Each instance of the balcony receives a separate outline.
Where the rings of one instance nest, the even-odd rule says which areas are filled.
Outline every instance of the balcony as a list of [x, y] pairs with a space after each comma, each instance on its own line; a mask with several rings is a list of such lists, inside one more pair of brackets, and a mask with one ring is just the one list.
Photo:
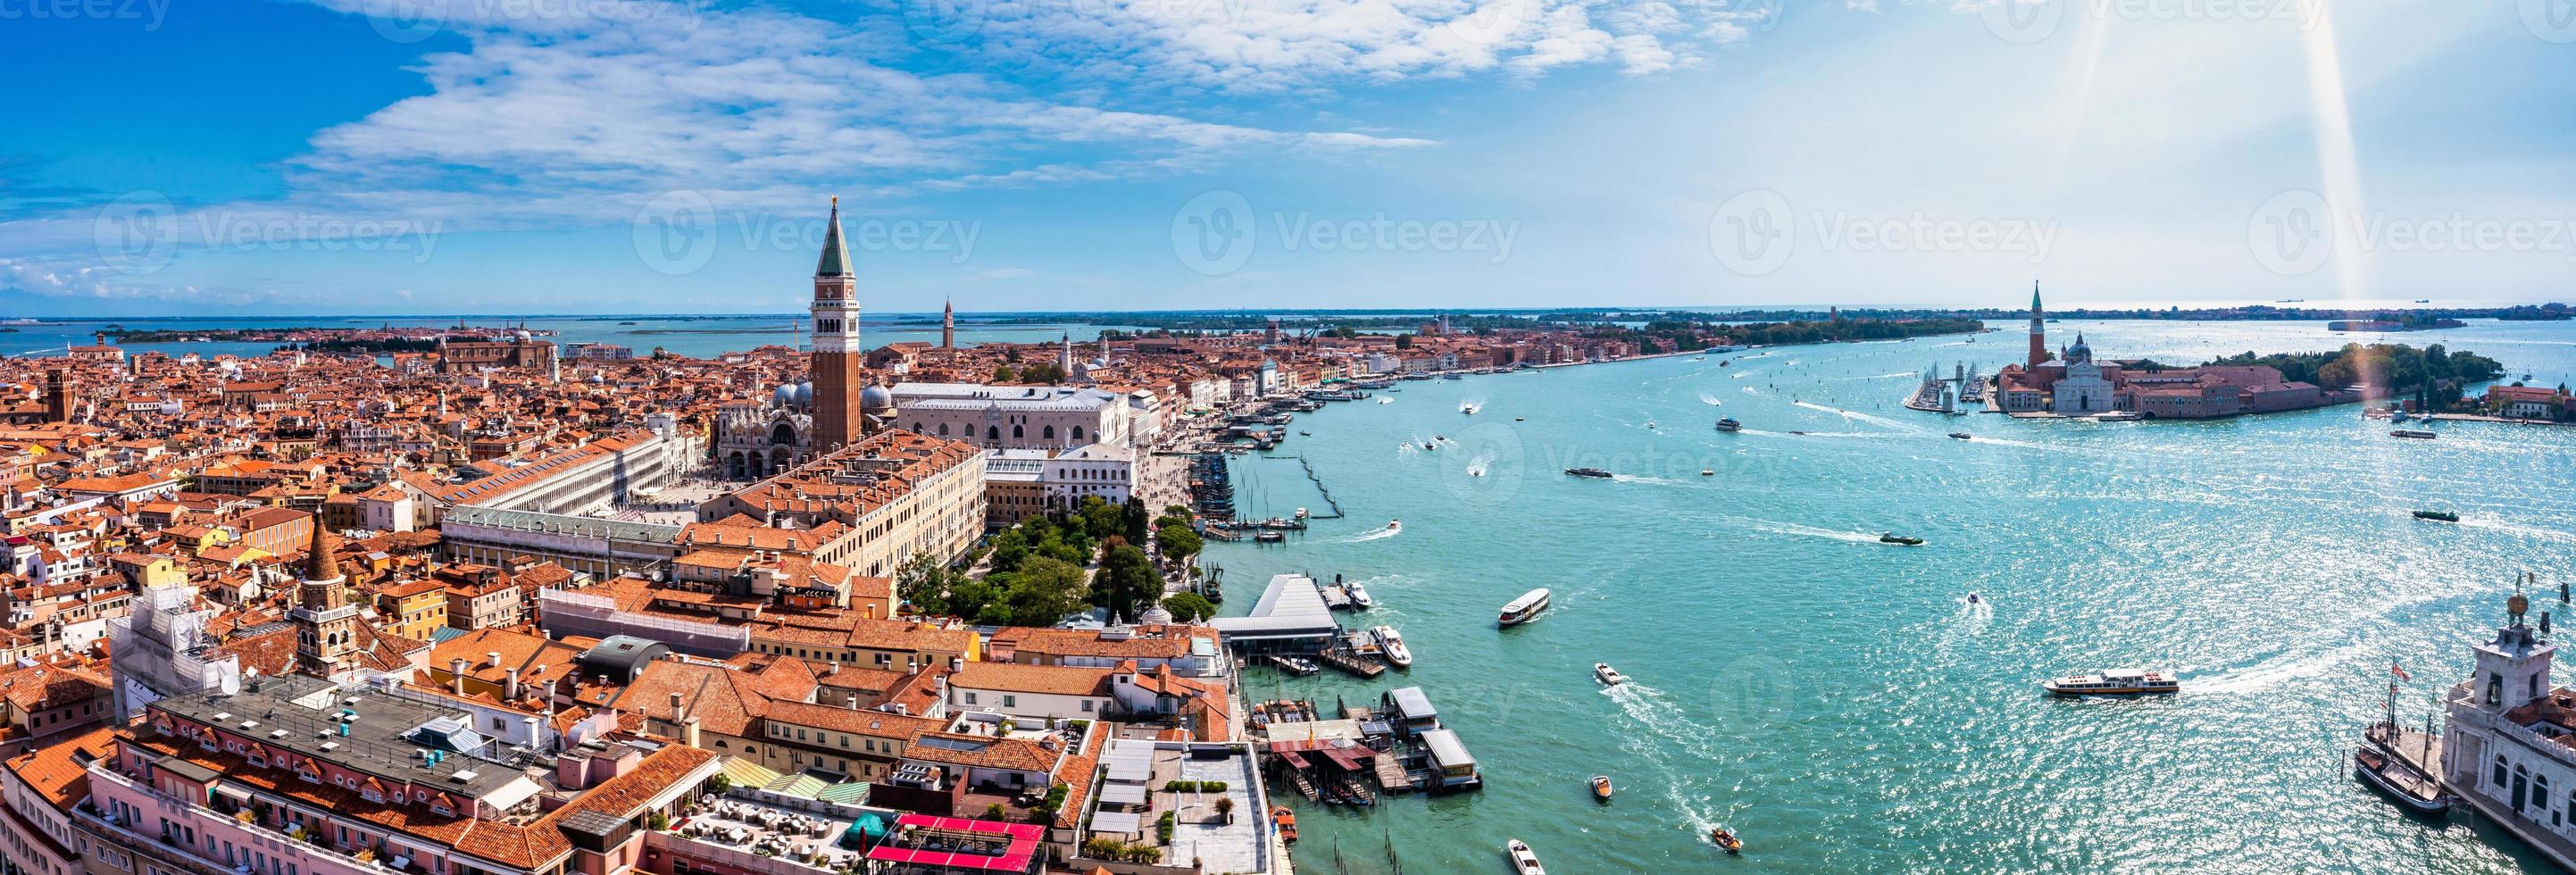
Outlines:
[[[308, 861], [304, 871], [319, 875], [323, 863], [355, 872], [424, 871], [417, 865], [398, 870], [388, 865], [379, 853], [371, 852], [364, 858], [319, 840], [303, 839], [240, 816], [245, 809], [228, 811], [188, 799], [175, 797], [99, 762], [88, 769], [93, 781], [104, 781], [135, 792], [151, 800], [156, 811], [166, 816], [181, 815], [194, 821], [200, 832], [219, 827], [236, 831], [258, 841], [270, 857], [296, 856]], [[175, 837], [141, 830], [138, 824], [118, 824], [85, 803], [76, 809], [87, 824], [104, 833], [130, 839], [125, 844], [156, 859], [208, 875], [257, 875], [247, 868], [202, 856], [202, 852]], [[234, 842], [246, 848], [252, 843]]]

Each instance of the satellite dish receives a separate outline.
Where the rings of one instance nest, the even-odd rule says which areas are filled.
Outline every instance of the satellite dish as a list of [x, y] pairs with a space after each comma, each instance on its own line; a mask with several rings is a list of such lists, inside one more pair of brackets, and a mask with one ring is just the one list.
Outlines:
[[241, 679], [237, 674], [225, 673], [221, 677], [219, 688], [221, 693], [225, 695], [232, 695], [240, 693]]

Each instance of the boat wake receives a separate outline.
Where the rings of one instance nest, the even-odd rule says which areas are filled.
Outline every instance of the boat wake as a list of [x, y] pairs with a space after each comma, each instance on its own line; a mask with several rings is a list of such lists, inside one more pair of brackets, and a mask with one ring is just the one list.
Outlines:
[[1658, 750], [1679, 749], [1695, 760], [1703, 761], [1732, 759], [1728, 752], [1718, 748], [1714, 739], [1729, 738], [1729, 734], [1690, 718], [1666, 693], [1655, 687], [1632, 680], [1626, 683], [1601, 688], [1601, 693], [1616, 703], [1628, 718], [1666, 743], [1652, 746]]
[[1761, 530], [1777, 534], [1782, 534], [1833, 539], [1856, 543], [1879, 543], [1880, 534], [1876, 533], [1856, 532], [1833, 530], [1791, 523], [1767, 523], [1756, 527]]
[[1836, 414], [1848, 420], [1867, 422], [1893, 428], [1909, 430], [1918, 430], [1907, 424], [1890, 418], [1831, 407], [1801, 400], [1792, 403], [1796, 406]]
[[1697, 397], [1703, 403], [1710, 406], [1723, 406], [1723, 401], [1710, 393], [1704, 391], [1699, 393]]
[[1684, 485], [1686, 481], [1662, 477], [1642, 475], [1614, 474], [1611, 478], [1613, 482], [1667, 485]]
[[2209, 680], [2186, 682], [2185, 693], [2226, 694], [2244, 694], [2261, 692], [2287, 683], [2328, 674], [2372, 652], [2368, 644], [2354, 643], [2321, 653], [2276, 658], [2254, 666], [2229, 672]]
[[1749, 369], [1747, 370], [1740, 370], [1733, 373], [1732, 377], [1735, 379], [1742, 379], [1751, 376], [1760, 372], [1759, 370]]
[[1382, 540], [1394, 537], [1400, 534], [1401, 530], [1396, 528], [1381, 528], [1366, 533], [1343, 539], [1341, 543], [1358, 543]]
[[2568, 532], [2515, 523], [2484, 516], [2464, 515], [2458, 525], [2464, 528], [2473, 528], [2504, 533], [2532, 539], [2560, 543], [2576, 543], [2576, 535]]
[[1837, 380], [1862, 380], [1887, 379], [1920, 376], [1914, 372], [1894, 372], [1883, 374], [1854, 376], [1835, 378]]
[[1485, 475], [1489, 472], [1493, 457], [1489, 454], [1472, 457], [1468, 460], [1465, 467], [1466, 473], [1470, 476], [1480, 477]]

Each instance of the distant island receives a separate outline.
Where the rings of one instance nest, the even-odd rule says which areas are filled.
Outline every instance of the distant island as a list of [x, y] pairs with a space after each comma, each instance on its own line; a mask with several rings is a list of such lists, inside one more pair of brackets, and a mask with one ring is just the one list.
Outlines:
[[[1637, 324], [1676, 319], [1695, 323], [1824, 322], [1835, 320], [1924, 320], [1935, 319], [2008, 320], [2028, 318], [2027, 309], [1977, 308], [1780, 308], [1717, 310], [1682, 308], [1626, 307], [1621, 308], [1387, 309], [1312, 309], [1204, 311], [1061, 311], [974, 315], [972, 321], [982, 324], [1036, 324], [1083, 322], [1132, 326], [1138, 329], [1214, 333], [1264, 329], [1274, 322], [1298, 330], [1320, 326], [1379, 332], [1404, 329], [1444, 317], [1455, 330], [1499, 329], [1558, 330], [1605, 324]], [[2459, 327], [2457, 320], [2562, 321], [2576, 318], [2576, 306], [2555, 303], [2482, 308], [2432, 307], [2355, 310], [2248, 305], [2225, 307], [2050, 310], [2048, 317], [2083, 320], [2395, 322], [2404, 330]]]

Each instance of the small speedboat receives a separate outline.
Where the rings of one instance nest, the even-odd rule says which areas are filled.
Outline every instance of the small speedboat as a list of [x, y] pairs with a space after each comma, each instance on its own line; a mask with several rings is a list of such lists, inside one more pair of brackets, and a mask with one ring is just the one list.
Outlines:
[[1597, 800], [1607, 802], [1611, 800], [1614, 792], [1612, 780], [1608, 775], [1595, 775], [1590, 778], [1590, 785]]
[[1917, 546], [1925, 543], [1924, 539], [1916, 537], [1896, 535], [1892, 533], [1883, 533], [1879, 538], [1880, 542], [1894, 545]]
[[1374, 608], [1374, 601], [1362, 584], [1355, 582], [1347, 584], [1344, 588], [1354, 608], [1361, 610], [1368, 610]]
[[1297, 840], [1297, 831], [1295, 815], [1285, 806], [1276, 806], [1271, 812], [1274, 824], [1283, 842], [1294, 844]]
[[1388, 663], [1399, 668], [1409, 667], [1413, 662], [1413, 658], [1398, 632], [1393, 627], [1381, 625], [1374, 628], [1373, 632], [1381, 648], [1381, 654]]
[[1710, 836], [1712, 842], [1730, 854], [1740, 853], [1743, 843], [1729, 831], [1721, 827], [1713, 827]]
[[2415, 510], [2412, 515], [2417, 519], [2430, 521], [2449, 522], [2458, 522], [2461, 517], [2455, 512], [2432, 510]]
[[1736, 432], [1741, 430], [1742, 425], [1738, 420], [1731, 418], [1721, 418], [1715, 422], [1715, 429], [1722, 432]]
[[1296, 433], [1301, 436], [1311, 436], [1311, 432], [1303, 431], [1302, 430]]
[[1625, 676], [1606, 663], [1596, 663], [1593, 668], [1597, 679], [1606, 686], [1616, 686], [1627, 682]]
[[1703, 469], [1701, 473], [1702, 476], [1713, 476], [1714, 472], [1713, 469]]
[[1964, 432], [1953, 432], [1948, 434], [1949, 437], [1962, 440], [1971, 440], [1974, 435]]
[[1565, 473], [1573, 476], [1600, 479], [1608, 479], [1616, 476], [1611, 472], [1603, 469], [1587, 467], [1565, 469]]
[[1400, 519], [1391, 519], [1385, 529], [1389, 532], [1396, 532], [1401, 530], [1401, 524]]
[[1430, 442], [1425, 442], [1420, 445], [1423, 450], [1428, 451], [1435, 449], [1435, 445]]
[[1507, 842], [1506, 849], [1515, 870], [1520, 875], [1545, 875], [1545, 870], [1535, 854], [1527, 844], [1517, 839], [1512, 839]]
[[1972, 591], [1966, 598], [1966, 602], [1971, 605], [1976, 605], [1982, 603], [1981, 596], [1977, 593]]
[[1651, 419], [1646, 425], [1647, 428], [1651, 430], [1657, 428], [1657, 423]]
[[2422, 439], [2438, 439], [2438, 434], [2434, 431], [2415, 429], [2397, 429], [2390, 432], [2391, 436], [2399, 438]]

